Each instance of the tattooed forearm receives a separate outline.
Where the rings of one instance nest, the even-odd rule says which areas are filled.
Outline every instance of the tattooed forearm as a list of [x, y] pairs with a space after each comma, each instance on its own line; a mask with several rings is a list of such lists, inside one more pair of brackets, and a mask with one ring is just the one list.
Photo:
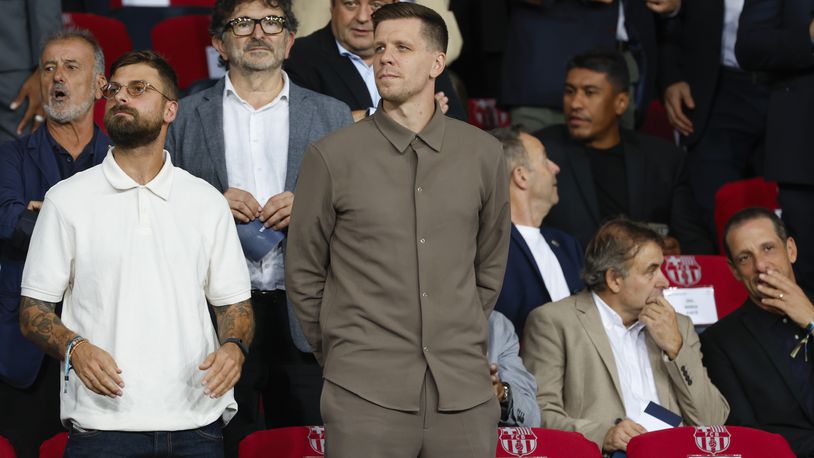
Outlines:
[[239, 338], [249, 347], [254, 334], [254, 321], [253, 312], [250, 300], [246, 300], [238, 303], [214, 308], [218, 326], [218, 334], [221, 341], [226, 338], [233, 337]]
[[44, 352], [58, 359], [63, 359], [65, 349], [68, 343], [76, 334], [65, 327], [55, 312], [56, 304], [42, 301], [23, 296], [20, 305], [20, 326], [22, 334], [31, 341]]

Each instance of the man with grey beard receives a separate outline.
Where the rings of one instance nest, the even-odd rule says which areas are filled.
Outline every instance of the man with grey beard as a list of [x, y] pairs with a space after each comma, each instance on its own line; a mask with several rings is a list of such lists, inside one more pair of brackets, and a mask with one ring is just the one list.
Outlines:
[[18, 323], [21, 277], [30, 237], [46, 191], [56, 183], [101, 162], [106, 153], [109, 140], [93, 122], [93, 107], [105, 82], [103, 52], [93, 36], [85, 30], [65, 30], [49, 36], [39, 60], [41, 95], [47, 116], [45, 126], [31, 134], [0, 145], [0, 286], [0, 412], [0, 435], [9, 438], [20, 457], [36, 456], [40, 443], [60, 430], [58, 395], [58, 362], [47, 356], [21, 335]]

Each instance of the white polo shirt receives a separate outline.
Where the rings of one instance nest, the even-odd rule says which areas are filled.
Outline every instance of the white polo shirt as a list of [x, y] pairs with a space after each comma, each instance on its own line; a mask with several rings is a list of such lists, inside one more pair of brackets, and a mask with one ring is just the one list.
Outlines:
[[22, 281], [22, 295], [53, 303], [63, 300], [62, 320], [67, 327], [111, 354], [122, 371], [123, 395], [113, 399], [92, 393], [72, 371], [66, 388], [64, 380], [60, 389], [62, 424], [73, 423], [84, 429], [131, 431], [181, 430], [201, 427], [221, 418], [228, 423], [238, 408], [231, 391], [217, 400], [208, 398], [201, 383], [205, 373], [197, 368], [219, 344], [207, 308], [207, 299], [214, 307], [233, 304], [250, 298], [249, 276], [231, 213], [224, 196], [206, 182], [174, 166], [165, 150], [165, 163], [156, 177], [144, 186], [134, 181], [117, 165], [111, 149], [102, 164], [58, 183], [47, 192], [32, 237]]

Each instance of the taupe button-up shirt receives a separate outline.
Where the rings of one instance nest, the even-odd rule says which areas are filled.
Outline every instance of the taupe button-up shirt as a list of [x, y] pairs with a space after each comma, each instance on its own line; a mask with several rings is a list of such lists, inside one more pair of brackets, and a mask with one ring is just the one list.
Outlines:
[[328, 380], [376, 404], [397, 410], [418, 411], [421, 386], [428, 366], [439, 389], [439, 410], [464, 410], [493, 398], [486, 355], [488, 316], [497, 299], [504, 275], [510, 230], [507, 177], [499, 141], [474, 127], [446, 117], [437, 109], [425, 130], [417, 134], [396, 123], [382, 109], [367, 119], [329, 135], [309, 147], [301, 165], [287, 248], [286, 286], [305, 333]]

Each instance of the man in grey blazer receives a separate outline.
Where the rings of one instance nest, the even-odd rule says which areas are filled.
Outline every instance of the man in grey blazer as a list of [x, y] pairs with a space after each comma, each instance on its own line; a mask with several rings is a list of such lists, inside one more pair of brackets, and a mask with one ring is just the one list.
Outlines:
[[[176, 164], [212, 184], [226, 196], [241, 233], [258, 235], [262, 226], [266, 233], [286, 234], [301, 158], [308, 144], [336, 129], [353, 122], [346, 104], [292, 84], [280, 67], [294, 40], [297, 22], [291, 11], [290, 0], [250, 0], [234, 2], [217, 1], [210, 29], [213, 42], [228, 70], [227, 75], [213, 87], [183, 99], [167, 139], [167, 148]], [[322, 386], [322, 373], [304, 338], [294, 315], [288, 308], [283, 278], [283, 242], [261, 255], [247, 255], [253, 290], [252, 298], [256, 322], [256, 333], [244, 369], [244, 375], [234, 391], [240, 410], [226, 430], [227, 455], [234, 452], [240, 439], [254, 430], [295, 425], [320, 424], [319, 399]], [[265, 423], [258, 411], [258, 392], [265, 392]], [[240, 237], [246, 253], [248, 248], [248, 237]]]
[[[602, 226], [587, 247], [583, 278], [588, 290], [533, 310], [526, 321], [522, 359], [538, 383], [537, 400], [540, 405], [543, 427], [579, 432], [600, 446], [605, 454], [624, 449], [632, 437], [655, 429], [654, 416], [668, 424], [709, 425], [724, 424], [729, 410], [726, 400], [711, 382], [702, 364], [699, 339], [689, 318], [676, 313], [661, 292], [669, 284], [661, 271], [663, 242], [660, 236], [643, 224], [616, 218]], [[665, 416], [652, 402], [674, 413]]]

